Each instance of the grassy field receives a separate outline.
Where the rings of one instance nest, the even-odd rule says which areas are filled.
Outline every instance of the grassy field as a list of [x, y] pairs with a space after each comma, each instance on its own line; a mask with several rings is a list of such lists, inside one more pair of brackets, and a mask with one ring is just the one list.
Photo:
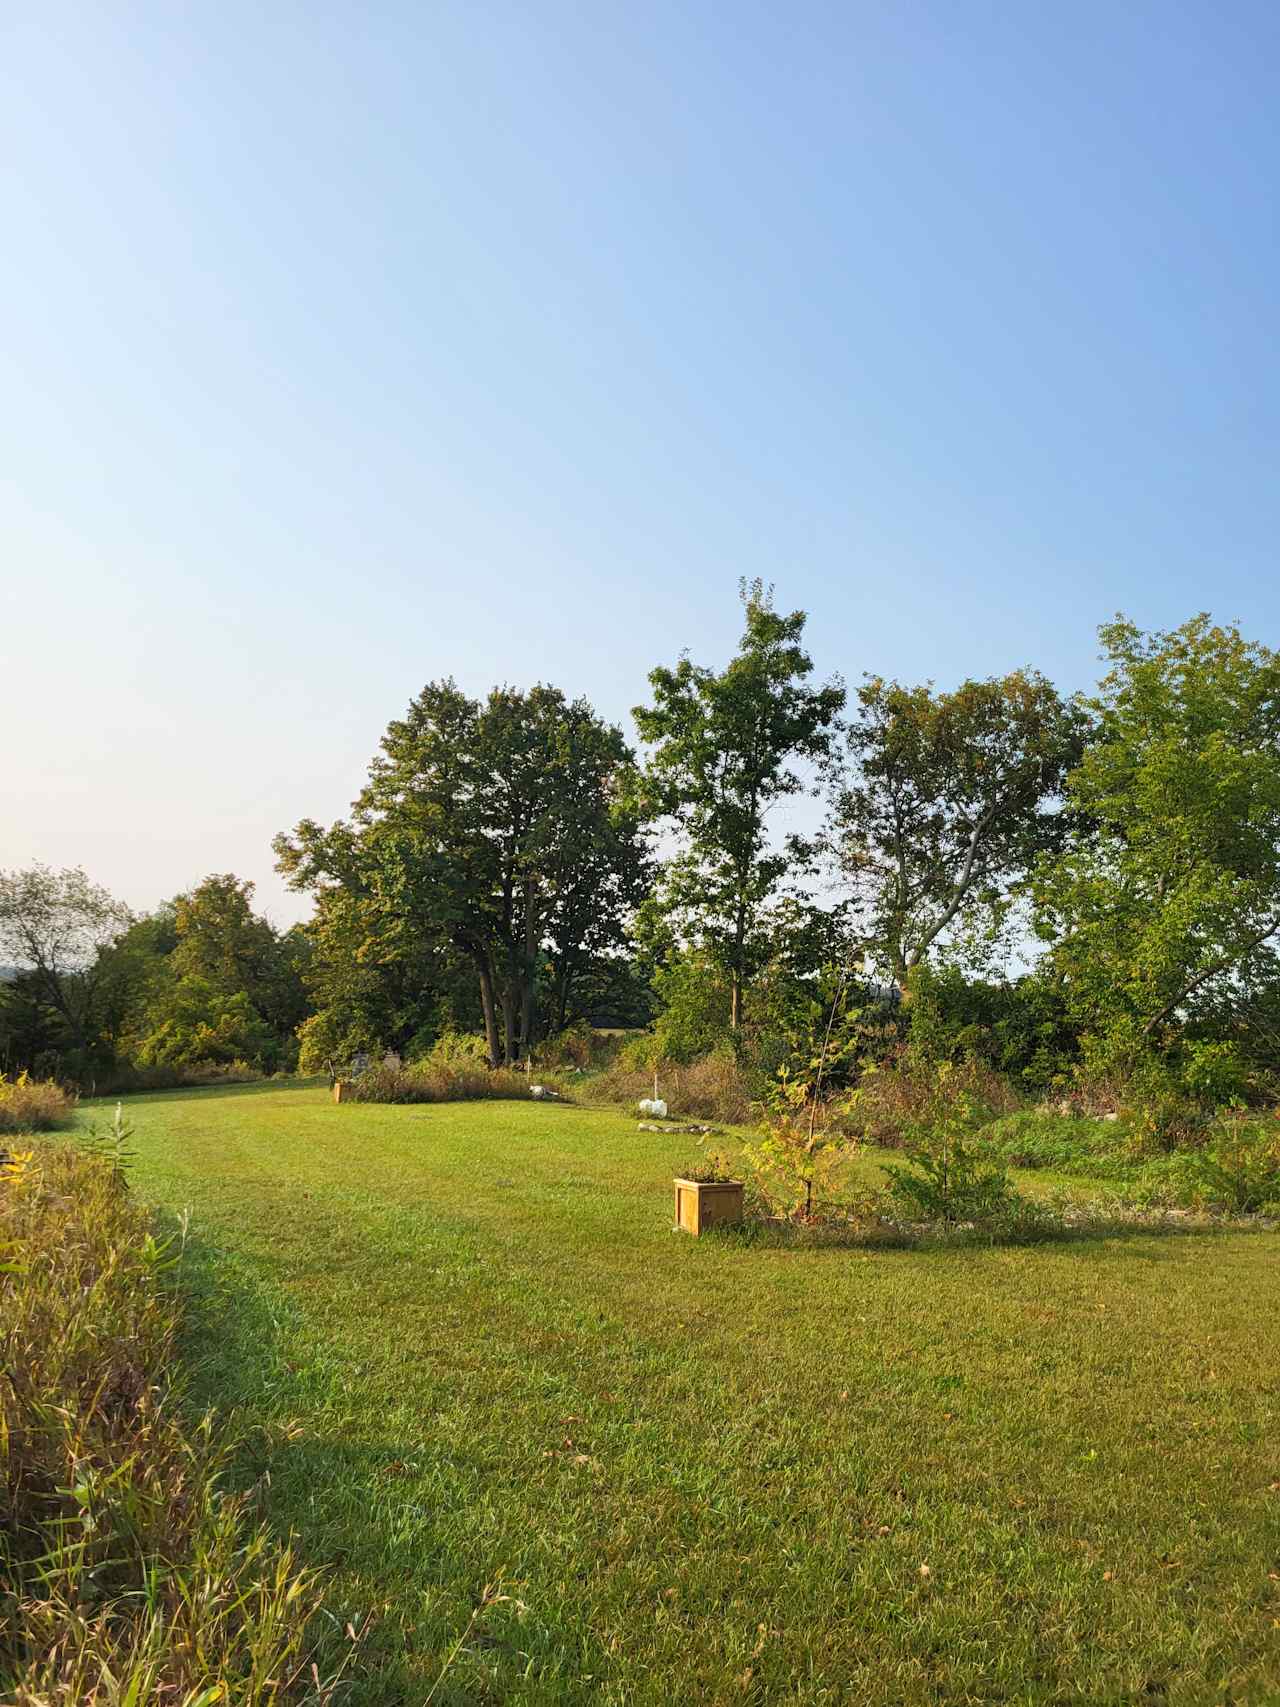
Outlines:
[[264, 1474], [268, 1516], [333, 1573], [329, 1605], [337, 1624], [368, 1622], [345, 1703], [434, 1703], [1202, 1703], [1280, 1701], [1280, 1239], [1264, 1234], [1148, 1235], [1029, 1249], [787, 1250], [737, 1239], [672, 1236], [670, 1175], [693, 1141], [640, 1131], [622, 1114], [547, 1105], [333, 1106], [322, 1087], [271, 1085], [133, 1098], [138, 1189], [168, 1210], [191, 1209], [200, 1399], [239, 1406], [262, 1428], [246, 1477]]

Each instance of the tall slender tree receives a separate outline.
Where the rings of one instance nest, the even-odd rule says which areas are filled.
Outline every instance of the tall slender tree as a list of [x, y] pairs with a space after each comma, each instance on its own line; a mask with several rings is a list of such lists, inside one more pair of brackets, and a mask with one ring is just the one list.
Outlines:
[[760, 924], [784, 877], [805, 864], [811, 851], [804, 839], [791, 835], [781, 847], [769, 839], [770, 809], [807, 787], [800, 765], [826, 759], [846, 695], [841, 681], [811, 686], [812, 660], [801, 644], [807, 614], [798, 610], [784, 616], [773, 608], [772, 591], [758, 581], [739, 583], [746, 624], [736, 654], [722, 672], [696, 665], [686, 656], [649, 674], [654, 703], [634, 709], [638, 731], [652, 750], [644, 776], [644, 790], [653, 810], [670, 818], [681, 833], [682, 848], [666, 866], [656, 903], [678, 934], [709, 951], [730, 982], [730, 1027], [741, 1028], [747, 987], [769, 950]]

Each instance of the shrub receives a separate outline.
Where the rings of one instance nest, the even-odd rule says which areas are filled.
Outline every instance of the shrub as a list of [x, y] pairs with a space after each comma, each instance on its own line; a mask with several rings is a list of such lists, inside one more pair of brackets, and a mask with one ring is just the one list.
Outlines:
[[1280, 1204], [1280, 1124], [1275, 1117], [1266, 1122], [1250, 1122], [1238, 1114], [1227, 1118], [1205, 1146], [1181, 1159], [1182, 1194], [1187, 1202], [1219, 1205], [1234, 1213], [1250, 1213]]
[[488, 1048], [484, 1036], [447, 1029], [434, 1040], [430, 1048], [417, 1058], [413, 1065], [450, 1068], [463, 1067], [488, 1067]]
[[[352, 1100], [360, 1102], [405, 1104], [445, 1102], [479, 1099], [509, 1099], [528, 1100], [532, 1094], [529, 1074], [509, 1069], [492, 1069], [484, 1065], [465, 1063], [441, 1064], [428, 1061], [405, 1067], [385, 1063], [372, 1067], [351, 1081]], [[538, 1075], [534, 1082], [542, 1082], [561, 1096], [565, 1094], [555, 1075]]]
[[[746, 1073], [731, 1050], [725, 1048], [685, 1065], [663, 1063], [658, 1066], [659, 1093], [668, 1103], [672, 1117], [696, 1119], [732, 1125], [748, 1125], [760, 1108]], [[593, 1091], [606, 1100], [630, 1105], [652, 1094], [654, 1085], [654, 1068], [632, 1064], [643, 1051], [632, 1046], [651, 1041], [645, 1038], [623, 1046], [615, 1063], [594, 1081]]]
[[217, 1085], [258, 1082], [266, 1075], [241, 1059], [228, 1062], [206, 1061], [148, 1066], [124, 1065], [93, 1082], [90, 1092], [97, 1095], [125, 1095], [172, 1089], [199, 1088]]
[[45, 1132], [69, 1125], [74, 1114], [75, 1100], [62, 1087], [51, 1081], [31, 1080], [25, 1072], [11, 1080], [0, 1074], [0, 1134]]
[[534, 1053], [538, 1071], [561, 1068], [582, 1071], [599, 1071], [610, 1065], [626, 1047], [642, 1040], [626, 1038], [622, 1032], [598, 1030], [584, 1024], [573, 1026], [538, 1044]]
[[317, 1587], [219, 1485], [230, 1444], [209, 1421], [192, 1426], [181, 1413], [172, 1381], [180, 1310], [163, 1277], [174, 1259], [107, 1162], [64, 1145], [16, 1153], [0, 1174], [0, 1473], [0, 1678], [13, 1707], [158, 1707], [161, 1702], [283, 1702], [310, 1667], [304, 1644]]
[[777, 1111], [761, 1129], [761, 1137], [743, 1148], [743, 1161], [762, 1197], [771, 1209], [794, 1218], [812, 1219], [816, 1206], [830, 1202], [836, 1195], [840, 1173], [848, 1148], [848, 1141], [823, 1123], [821, 1106], [807, 1110], [802, 1107]]
[[919, 1086], [919, 1103], [903, 1127], [903, 1138], [911, 1159], [909, 1165], [887, 1167], [890, 1195], [909, 1215], [948, 1226], [966, 1222], [985, 1223], [1008, 1213], [1015, 1198], [1003, 1158], [979, 1141], [976, 1134], [987, 1119], [983, 1071], [974, 1061], [958, 1065], [942, 1061]]
[[[937, 1065], [909, 1045], [897, 1049], [885, 1067], [868, 1069], [845, 1104], [850, 1129], [870, 1142], [889, 1148], [900, 1147], [922, 1119], [928, 1119], [937, 1091]], [[1002, 1075], [978, 1060], [968, 1060], [954, 1070], [961, 1073], [978, 1125], [1013, 1112], [1021, 1106], [1021, 1100]]]

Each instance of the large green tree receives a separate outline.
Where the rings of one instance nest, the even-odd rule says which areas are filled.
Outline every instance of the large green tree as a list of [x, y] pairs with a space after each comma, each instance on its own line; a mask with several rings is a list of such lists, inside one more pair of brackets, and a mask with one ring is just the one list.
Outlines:
[[1100, 630], [1109, 669], [1091, 705], [1098, 733], [1067, 782], [1068, 799], [1088, 831], [1042, 865], [1036, 884], [1037, 924], [1079, 1023], [1120, 1056], [1169, 1044], [1193, 1021], [1227, 1026], [1251, 1004], [1275, 1005], [1280, 963], [1280, 655], [1201, 614], [1173, 631], [1145, 634], [1122, 617]]
[[1078, 707], [1064, 702], [1052, 684], [1035, 672], [1019, 670], [1001, 678], [964, 682], [952, 693], [867, 678], [847, 735], [851, 770], [834, 789], [825, 839], [845, 880], [870, 960], [901, 984], [938, 944], [990, 942], [1006, 915], [1011, 897], [1045, 850], [1060, 845], [1066, 828], [1060, 797], [1067, 771], [1080, 757], [1086, 723]]
[[5, 991], [5, 1006], [12, 1010], [17, 1062], [83, 1080], [111, 1059], [111, 1031], [119, 1001], [119, 982], [107, 951], [132, 921], [129, 910], [78, 868], [56, 870], [38, 864], [24, 870], [0, 872], [0, 964], [9, 964], [19, 974]]
[[293, 1060], [295, 1030], [308, 1010], [302, 975], [308, 939], [298, 930], [282, 933], [253, 909], [254, 884], [230, 874], [214, 874], [174, 899], [150, 919], [138, 921], [113, 950], [116, 961], [129, 964], [135, 996], [121, 1047], [140, 1065], [172, 1065], [241, 1059], [264, 1070], [273, 1070]]
[[643, 784], [651, 809], [673, 821], [683, 844], [664, 870], [655, 905], [676, 938], [707, 953], [729, 983], [731, 1029], [742, 1027], [746, 989], [771, 952], [764, 917], [784, 878], [805, 866], [810, 848], [796, 835], [777, 846], [770, 838], [770, 809], [806, 789], [803, 766], [826, 759], [846, 694], [840, 681], [811, 686], [812, 660], [802, 646], [805, 612], [778, 613], [761, 581], [739, 586], [746, 623], [735, 657], [718, 673], [683, 656], [676, 665], [651, 671], [652, 704], [633, 711], [639, 732], [651, 749]]
[[358, 904], [366, 957], [407, 960], [427, 946], [448, 950], [471, 966], [477, 984], [492, 1063], [521, 1061], [547, 1023], [538, 1005], [550, 961], [563, 993], [591, 957], [622, 943], [625, 920], [647, 887], [647, 857], [638, 817], [622, 786], [633, 761], [619, 730], [602, 722], [584, 700], [570, 702], [556, 688], [496, 689], [481, 703], [448, 681], [428, 684], [402, 717], [390, 724], [350, 818], [326, 830], [309, 820], [275, 842], [280, 866], [295, 887], [326, 893], [341, 889]]

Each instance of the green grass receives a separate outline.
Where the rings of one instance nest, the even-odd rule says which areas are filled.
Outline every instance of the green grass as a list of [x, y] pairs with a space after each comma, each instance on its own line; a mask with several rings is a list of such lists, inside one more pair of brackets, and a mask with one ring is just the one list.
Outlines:
[[1280, 1700], [1280, 1245], [1268, 1234], [1139, 1235], [1026, 1249], [787, 1249], [725, 1236], [697, 1241], [671, 1234], [671, 1176], [693, 1141], [640, 1131], [625, 1114], [515, 1102], [402, 1108], [331, 1103], [323, 1088], [267, 1085], [134, 1098], [138, 1189], [175, 1212], [188, 1205], [207, 1251], [197, 1255], [199, 1398], [241, 1406], [263, 1429], [245, 1478], [263, 1475], [269, 1518], [333, 1573], [328, 1605], [337, 1623], [369, 1621], [344, 1703], [422, 1703], [489, 1584], [506, 1594], [480, 1613], [432, 1700], [439, 1703], [1206, 1703]]

